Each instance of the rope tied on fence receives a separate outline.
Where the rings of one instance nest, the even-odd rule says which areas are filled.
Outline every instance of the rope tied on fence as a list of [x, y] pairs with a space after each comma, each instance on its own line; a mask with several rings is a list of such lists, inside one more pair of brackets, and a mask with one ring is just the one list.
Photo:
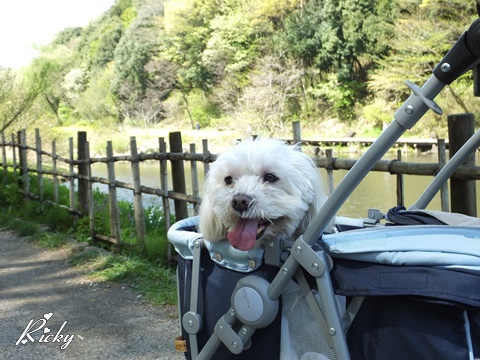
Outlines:
[[386, 168], [387, 170], [391, 175], [395, 175], [397, 173], [392, 169], [394, 168], [392, 168], [395, 163], [398, 162], [398, 159], [394, 159], [390, 160], [386, 165]]

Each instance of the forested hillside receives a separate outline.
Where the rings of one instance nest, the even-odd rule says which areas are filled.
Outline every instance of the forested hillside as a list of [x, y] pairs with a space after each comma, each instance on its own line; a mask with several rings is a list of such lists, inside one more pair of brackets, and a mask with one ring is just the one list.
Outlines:
[[[18, 71], [0, 68], [0, 129], [12, 132], [23, 127], [45, 126], [54, 127], [85, 123], [106, 126], [126, 125], [156, 127], [168, 122], [195, 128], [251, 130], [261, 134], [278, 135], [290, 128], [290, 121], [301, 120], [302, 126], [327, 134], [332, 123], [349, 124], [360, 133], [379, 132], [384, 122], [390, 122], [395, 111], [410, 93], [403, 83], [406, 78], [422, 85], [436, 64], [476, 17], [475, 1], [456, 0], [174, 0], [117, 0], [114, 6], [85, 28], [68, 28], [58, 34], [30, 65]], [[480, 108], [472, 94], [471, 74], [467, 73], [462, 79], [446, 89], [437, 101], [446, 113], [472, 112], [478, 117]], [[430, 135], [445, 136], [445, 118], [430, 113], [417, 131]]]

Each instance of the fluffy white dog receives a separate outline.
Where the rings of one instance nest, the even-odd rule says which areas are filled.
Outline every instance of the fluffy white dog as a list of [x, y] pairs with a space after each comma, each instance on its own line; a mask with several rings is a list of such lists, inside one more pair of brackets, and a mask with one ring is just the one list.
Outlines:
[[290, 146], [279, 140], [263, 138], [245, 140], [219, 156], [211, 165], [205, 184], [204, 194], [199, 213], [199, 230], [207, 241], [215, 242], [228, 238], [231, 245], [237, 249], [247, 251], [258, 245], [257, 240], [267, 244], [270, 239], [295, 239], [301, 235], [326, 199], [315, 164], [309, 156], [303, 153], [295, 146]]

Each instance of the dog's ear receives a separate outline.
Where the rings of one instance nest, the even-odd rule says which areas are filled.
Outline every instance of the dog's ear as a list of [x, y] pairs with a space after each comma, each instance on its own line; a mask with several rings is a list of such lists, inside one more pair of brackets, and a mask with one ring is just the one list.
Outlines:
[[218, 241], [224, 239], [226, 235], [226, 229], [215, 214], [213, 206], [213, 202], [208, 190], [207, 188], [200, 204], [199, 217], [199, 230], [202, 234], [205, 239], [212, 242]]
[[[319, 173], [317, 168], [316, 170], [316, 165], [314, 165], [315, 169], [315, 174], [317, 177], [318, 181], [314, 183], [315, 195], [314, 206], [310, 205], [309, 210], [305, 219], [306, 223], [304, 224], [305, 228], [307, 227], [320, 210], [326, 201], [327, 200], [327, 196], [324, 190], [324, 184]], [[327, 233], [332, 231], [335, 223], [335, 217], [334, 215], [327, 225], [325, 229]]]
[[302, 225], [303, 231], [305, 231], [308, 226], [313, 218], [315, 217], [324, 203], [325, 201], [325, 197], [321, 184], [316, 184], [314, 192], [315, 194], [314, 198], [312, 203], [309, 204], [309, 208], [303, 221], [301, 225]]
[[[310, 223], [317, 214], [327, 199], [325, 193], [321, 176], [315, 163], [309, 156], [301, 152], [301, 150], [295, 146], [297, 160], [295, 163], [303, 177], [307, 180], [310, 185], [308, 190], [304, 189], [304, 193], [311, 193], [313, 189], [313, 196], [310, 200], [309, 204], [309, 208], [300, 226], [301, 232], [304, 232]], [[327, 230], [328, 232], [333, 225], [333, 219], [332, 223], [327, 226]]]

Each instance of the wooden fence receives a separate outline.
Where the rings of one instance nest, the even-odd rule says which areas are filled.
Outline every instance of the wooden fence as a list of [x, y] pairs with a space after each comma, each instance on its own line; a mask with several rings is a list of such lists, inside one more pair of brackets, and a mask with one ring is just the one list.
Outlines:
[[[68, 142], [68, 156], [57, 155], [55, 139], [51, 144], [51, 152], [44, 151], [39, 130], [36, 128], [34, 146], [28, 145], [25, 130], [11, 135], [11, 140], [7, 141], [1, 132], [2, 165], [4, 170], [3, 184], [5, 184], [7, 169], [11, 168], [22, 179], [24, 199], [34, 199], [63, 207], [76, 216], [89, 216], [91, 236], [93, 240], [98, 239], [110, 242], [118, 246], [122, 246], [117, 195], [117, 190], [122, 188], [133, 192], [136, 232], [139, 249], [145, 249], [145, 221], [142, 194], [150, 194], [161, 197], [164, 211], [167, 231], [171, 222], [170, 215], [174, 213], [177, 220], [188, 217], [187, 204], [199, 204], [202, 189], [199, 188], [198, 165], [205, 167], [203, 173], [207, 175], [209, 163], [216, 159], [216, 155], [210, 153], [207, 140], [202, 140], [202, 150], [198, 153], [195, 144], [190, 144], [188, 153], [183, 151], [181, 132], [171, 132], [168, 137], [169, 151], [167, 151], [167, 141], [162, 137], [158, 139], [158, 152], [148, 153], [138, 153], [135, 136], [130, 138], [130, 155], [114, 155], [111, 140], [106, 143], [106, 157], [90, 157], [90, 146], [85, 132], [79, 132], [77, 138], [77, 150], [71, 137]], [[403, 175], [426, 175], [435, 176], [446, 160], [445, 141], [439, 140], [438, 145], [440, 164], [424, 164], [402, 162], [400, 149], [395, 160], [380, 160], [372, 170], [386, 172], [397, 176], [397, 204], [403, 204]], [[100, 234], [96, 232], [92, 185], [96, 183], [108, 185], [108, 193], [110, 224], [110, 234]], [[333, 171], [341, 169], [348, 170], [355, 164], [356, 160], [334, 158], [331, 150], [327, 150], [325, 155], [315, 155], [314, 159], [319, 167], [326, 169], [329, 189], [333, 191]], [[142, 185], [139, 163], [148, 160], [158, 161], [159, 169], [160, 189]], [[130, 162], [134, 183], [128, 183], [117, 180], [115, 174], [115, 164], [119, 161]], [[475, 180], [480, 179], [480, 167], [462, 165], [455, 174], [457, 178]], [[66, 179], [69, 190], [69, 205], [60, 205], [58, 199], [59, 179]], [[104, 163], [107, 168], [108, 178], [92, 176], [92, 165], [96, 163]], [[50, 176], [53, 182], [53, 198], [47, 199], [44, 194], [44, 175]], [[192, 191], [187, 195], [184, 166], [187, 162], [190, 166]], [[38, 181], [38, 193], [31, 193], [28, 174], [36, 174]], [[445, 186], [442, 192], [442, 208], [448, 212], [448, 191]], [[300, 142], [299, 130], [294, 126], [294, 142]], [[35, 163], [34, 167], [28, 166], [31, 162]], [[173, 201], [173, 209], [169, 205]]]

